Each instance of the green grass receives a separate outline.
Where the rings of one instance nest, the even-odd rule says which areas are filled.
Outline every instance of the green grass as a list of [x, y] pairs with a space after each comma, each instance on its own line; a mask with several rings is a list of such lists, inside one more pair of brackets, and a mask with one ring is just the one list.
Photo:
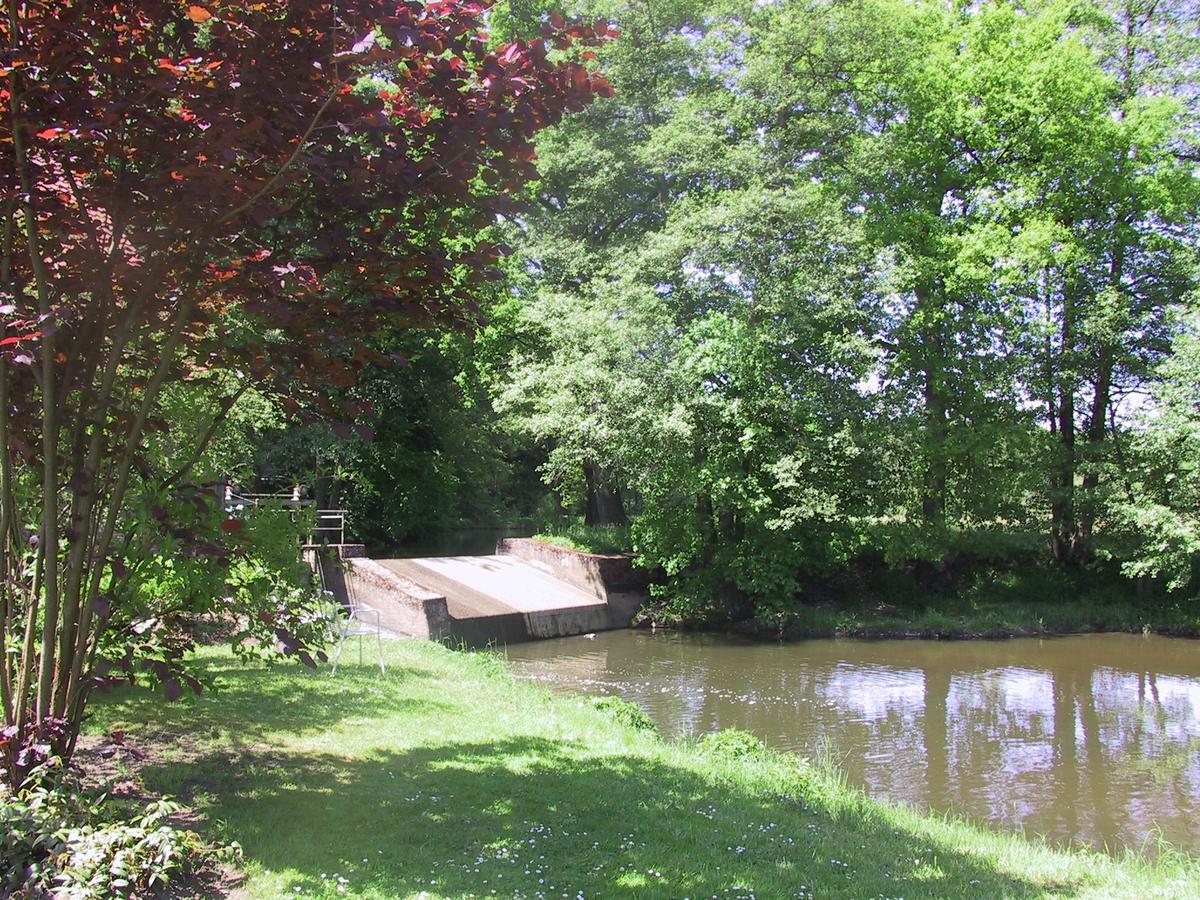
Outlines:
[[572, 522], [553, 526], [545, 532], [534, 535], [535, 539], [582, 552], [598, 554], [613, 554], [630, 552], [632, 548], [630, 529], [626, 526], [609, 525], [595, 526], [587, 526], [579, 522]]
[[735, 738], [676, 745], [583, 698], [555, 697], [533, 684], [515, 683], [495, 656], [457, 653], [428, 642], [398, 641], [388, 646], [389, 673], [350, 666], [334, 677], [293, 665], [247, 668], [224, 652], [206, 650], [201, 661], [223, 687], [219, 693], [171, 706], [141, 690], [126, 689], [97, 701], [89, 727], [92, 731], [123, 730], [132, 745], [155, 749], [142, 772], [149, 788], [177, 796], [199, 808], [216, 834], [244, 846], [250, 897], [711, 897], [1200, 897], [1200, 870], [1195, 860], [1166, 852], [1155, 863], [1059, 850], [909, 809], [865, 800], [828, 770]]

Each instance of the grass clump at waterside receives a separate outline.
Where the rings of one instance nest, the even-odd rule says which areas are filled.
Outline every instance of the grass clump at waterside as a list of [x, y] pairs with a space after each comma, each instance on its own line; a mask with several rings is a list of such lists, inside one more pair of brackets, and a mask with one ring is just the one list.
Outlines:
[[534, 535], [534, 539], [581, 552], [596, 554], [618, 554], [632, 551], [632, 538], [629, 526], [609, 525], [588, 526], [576, 521], [552, 526], [542, 533]]
[[551, 695], [537, 685], [514, 682], [496, 656], [453, 652], [430, 642], [390, 642], [386, 677], [369, 666], [340, 668], [336, 678], [292, 665], [252, 668], [224, 653], [207, 650], [202, 662], [222, 687], [218, 693], [167, 706], [143, 690], [122, 690], [98, 702], [90, 727], [97, 732], [123, 730], [127, 742], [149, 753], [138, 769], [149, 789], [178, 796], [198, 810], [220, 839], [239, 841], [245, 853], [247, 897], [712, 897], [1200, 897], [1200, 871], [1195, 860], [1167, 854], [1155, 863], [1061, 850], [866, 799], [824, 768], [765, 750], [749, 736], [735, 734], [689, 743], [667, 743], [614, 705]]

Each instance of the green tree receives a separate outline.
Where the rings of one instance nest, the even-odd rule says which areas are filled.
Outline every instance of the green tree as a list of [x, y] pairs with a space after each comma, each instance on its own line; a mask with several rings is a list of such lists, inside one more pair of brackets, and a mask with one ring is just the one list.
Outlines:
[[[589, 523], [624, 522], [628, 472], [616, 446], [636, 397], [618, 385], [626, 370], [607, 355], [625, 340], [620, 332], [655, 314], [652, 294], [658, 289], [637, 272], [645, 238], [663, 227], [672, 202], [688, 188], [666, 167], [657, 149], [660, 131], [676, 107], [696, 94], [702, 81], [711, 80], [696, 39], [704, 30], [704, 3], [680, 2], [657, 8], [598, 1], [576, 11], [617, 21], [622, 37], [601, 50], [600, 64], [618, 95], [548, 131], [538, 146], [538, 180], [533, 208], [514, 225], [514, 240], [520, 245], [522, 268], [512, 282], [521, 302], [515, 322], [520, 335], [498, 398], [517, 430], [545, 447], [549, 460], [544, 470], [549, 483], [568, 495], [580, 493]], [[634, 324], [622, 319], [622, 311], [650, 301]]]
[[680, 608], [740, 615], [786, 610], [810, 575], [880, 550], [892, 562], [947, 558], [960, 529], [1048, 529], [1060, 561], [1087, 561], [1096, 528], [1112, 528], [1121, 398], [1141, 389], [1170, 346], [1172, 309], [1191, 288], [1196, 182], [1187, 162], [1192, 109], [1180, 40], [1163, 38], [1162, 12], [1063, 2], [961, 6], [881, 0], [810, 3], [679, 2], [662, 5], [584, 4], [620, 23], [626, 39], [598, 53], [617, 93], [539, 137], [537, 204], [512, 225], [521, 263], [510, 281], [511, 353], [495, 373], [497, 405], [517, 434], [546, 447], [546, 479], [569, 494], [584, 491], [600, 470], [631, 504], [635, 542], [644, 562], [663, 571]]
[[1119, 445], [1123, 487], [1114, 504], [1117, 520], [1136, 536], [1135, 548], [1124, 561], [1124, 571], [1132, 577], [1161, 579], [1174, 592], [1194, 585], [1196, 560], [1200, 557], [1200, 370], [1200, 335], [1196, 314], [1192, 313], [1174, 342], [1172, 355], [1160, 365], [1151, 393], [1152, 401], [1138, 430], [1124, 437]]
[[1151, 13], [1130, 16], [1129, 4], [1114, 19], [1095, 9], [1074, 37], [1078, 59], [1054, 83], [1063, 102], [1040, 117], [1042, 144], [1040, 164], [1021, 168], [1007, 197], [1025, 223], [1014, 243], [1015, 270], [1024, 270], [1031, 332], [1029, 394], [1043, 399], [1043, 419], [1056, 442], [1050, 481], [1052, 551], [1061, 562], [1080, 563], [1093, 558], [1096, 523], [1119, 480], [1114, 477], [1113, 435], [1119, 428], [1119, 400], [1140, 390], [1171, 345], [1171, 310], [1186, 298], [1193, 283], [1194, 230], [1200, 187], [1192, 165], [1178, 153], [1186, 140], [1184, 96], [1160, 91], [1171, 79], [1169, 57], [1147, 68], [1141, 31], [1154, 32], [1159, 24]]
[[871, 358], [865, 309], [872, 280], [858, 227], [841, 214], [836, 197], [763, 153], [758, 126], [741, 106], [750, 100], [735, 82], [756, 12], [750, 5], [677, 3], [664, 7], [596, 7], [621, 25], [624, 40], [602, 50], [600, 61], [617, 94], [547, 133], [539, 144], [540, 204], [522, 223], [519, 245], [526, 264], [517, 281], [519, 339], [499, 387], [497, 404], [519, 432], [548, 446], [547, 478], [554, 484], [595, 494], [595, 483], [608, 479], [636, 504], [635, 540], [646, 564], [666, 570], [678, 595], [715, 596], [728, 613], [746, 614], [748, 597], [789, 596], [797, 569], [822, 546], [831, 519], [848, 516], [853, 479], [845, 470], [856, 456], [853, 433], [867, 405], [859, 388]]

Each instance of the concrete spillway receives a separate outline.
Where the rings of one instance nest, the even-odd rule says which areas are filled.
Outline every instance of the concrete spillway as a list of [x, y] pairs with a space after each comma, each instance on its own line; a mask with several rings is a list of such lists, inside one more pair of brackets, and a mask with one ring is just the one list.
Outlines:
[[377, 610], [383, 627], [402, 634], [462, 640], [471, 644], [503, 643], [585, 633], [628, 626], [637, 607], [646, 599], [644, 582], [633, 569], [628, 557], [585, 554], [525, 539], [502, 540], [495, 555], [401, 559], [327, 558], [320, 561], [321, 578], [346, 605], [365, 605]]
[[532, 564], [511, 556], [492, 555], [471, 557], [448, 557], [381, 560], [381, 565], [414, 582], [445, 597], [450, 617], [461, 619], [520, 613], [530, 613], [605, 605], [605, 601], [548, 574]]

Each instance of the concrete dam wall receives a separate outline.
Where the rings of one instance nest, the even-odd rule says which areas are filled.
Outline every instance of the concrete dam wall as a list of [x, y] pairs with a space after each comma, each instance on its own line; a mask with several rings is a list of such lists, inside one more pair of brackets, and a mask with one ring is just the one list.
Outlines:
[[324, 587], [346, 606], [364, 605], [378, 611], [381, 626], [396, 633], [434, 639], [461, 640], [469, 644], [509, 643], [628, 627], [636, 610], [647, 598], [645, 579], [627, 556], [586, 554], [528, 539], [502, 539], [494, 555], [374, 560], [329, 547], [317, 552], [313, 561]]

